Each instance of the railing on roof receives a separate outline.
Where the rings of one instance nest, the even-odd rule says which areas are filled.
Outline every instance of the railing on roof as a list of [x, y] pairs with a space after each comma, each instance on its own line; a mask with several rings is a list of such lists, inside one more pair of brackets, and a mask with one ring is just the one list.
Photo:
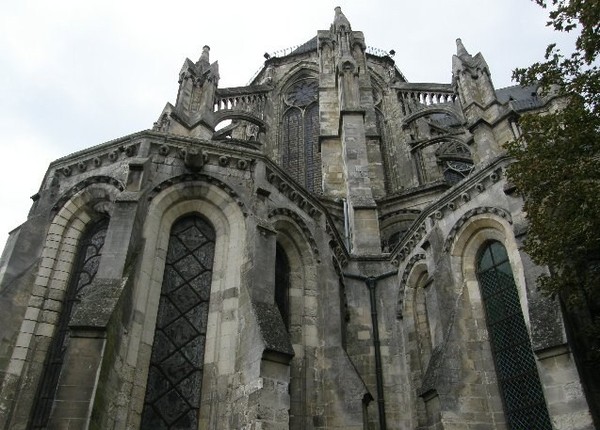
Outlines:
[[385, 50], [378, 48], [370, 46], [367, 46], [366, 53], [369, 54], [376, 56], [383, 57], [393, 57], [393, 54]]
[[246, 112], [254, 113], [253, 114], [262, 119], [264, 115], [264, 109], [267, 99], [267, 94], [263, 92], [258, 93], [242, 94], [216, 94], [213, 112], [229, 111]]
[[251, 85], [252, 83], [256, 78], [262, 70], [264, 67], [264, 65], [262, 65], [253, 73], [252, 77], [249, 80], [247, 84], [247, 85]]
[[455, 101], [457, 96], [450, 84], [436, 84], [404, 83], [396, 86], [397, 95], [404, 115], [412, 114], [416, 111], [428, 106], [452, 103]]

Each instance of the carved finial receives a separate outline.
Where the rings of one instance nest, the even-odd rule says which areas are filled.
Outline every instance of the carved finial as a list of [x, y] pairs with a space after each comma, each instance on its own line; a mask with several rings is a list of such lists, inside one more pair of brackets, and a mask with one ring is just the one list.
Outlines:
[[202, 49], [202, 53], [200, 57], [199, 62], [204, 62], [208, 64], [210, 63], [209, 58], [209, 54], [210, 48], [208, 45], [204, 45]]
[[335, 10], [335, 14], [333, 26], [334, 27], [334, 31], [338, 32], [339, 31], [350, 31], [351, 29], [350, 23], [343, 13], [341, 9], [342, 8], [338, 6], [333, 10]]
[[470, 57], [470, 55], [464, 46], [461, 39], [459, 38], [456, 39], [457, 51], [457, 55], [458, 57], [462, 57], [465, 56]]

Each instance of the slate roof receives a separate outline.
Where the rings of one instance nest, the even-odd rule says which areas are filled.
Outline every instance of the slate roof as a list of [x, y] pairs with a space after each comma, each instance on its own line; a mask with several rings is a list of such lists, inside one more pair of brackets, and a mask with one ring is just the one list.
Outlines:
[[510, 87], [503, 88], [496, 90], [496, 96], [501, 103], [511, 102], [513, 109], [518, 112], [525, 111], [541, 107], [543, 105], [543, 101], [538, 97], [537, 93], [538, 85], [526, 86], [515, 85]]
[[314, 37], [303, 44], [301, 45], [289, 54], [287, 55], [294, 55], [301, 54], [312, 51], [317, 49], [317, 36], [314, 36]]

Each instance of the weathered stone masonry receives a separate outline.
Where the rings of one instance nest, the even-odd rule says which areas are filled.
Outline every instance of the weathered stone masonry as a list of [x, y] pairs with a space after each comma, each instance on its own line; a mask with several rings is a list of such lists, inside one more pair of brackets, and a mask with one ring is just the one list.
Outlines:
[[[451, 84], [407, 82], [388, 53], [369, 48], [338, 7], [331, 27], [285, 55], [271, 56], [249, 86], [220, 89], [218, 63], [211, 63], [207, 45], [196, 62], [186, 59], [179, 75], [179, 90], [174, 105], [168, 102], [152, 128], [63, 157], [50, 165], [26, 222], [12, 232], [0, 263], [0, 429], [85, 429], [189, 428], [212, 429], [593, 429], [590, 408], [569, 345], [558, 306], [535, 290], [535, 277], [542, 272], [520, 249], [527, 230], [521, 198], [506, 181], [507, 158], [501, 145], [517, 136], [516, 120], [523, 111], [543, 112], [558, 108], [560, 100], [538, 95], [535, 87], [495, 89], [483, 55], [471, 56], [458, 39]], [[510, 375], [526, 372], [528, 378], [511, 385]], [[518, 339], [520, 344], [507, 348], [503, 339]]]

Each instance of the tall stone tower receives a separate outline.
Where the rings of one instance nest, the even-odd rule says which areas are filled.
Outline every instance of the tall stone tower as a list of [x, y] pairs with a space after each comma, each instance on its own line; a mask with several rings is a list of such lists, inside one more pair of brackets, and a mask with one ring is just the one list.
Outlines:
[[501, 146], [519, 135], [517, 119], [523, 111], [544, 113], [559, 101], [537, 95], [536, 87], [495, 88], [483, 55], [470, 55], [459, 39], [452, 62], [452, 83], [408, 83], [388, 53], [368, 47], [338, 7], [330, 27], [299, 47], [270, 57], [248, 87], [219, 88], [219, 70], [205, 45], [198, 61], [184, 60], [174, 105], [168, 102], [153, 127], [61, 158], [50, 165], [27, 221], [12, 233], [0, 263], [0, 429], [406, 429], [591, 429], [591, 414], [569, 345], [558, 304], [539, 295], [534, 278], [546, 269], [534, 265], [520, 247], [527, 231], [521, 198], [504, 176], [509, 161]]

